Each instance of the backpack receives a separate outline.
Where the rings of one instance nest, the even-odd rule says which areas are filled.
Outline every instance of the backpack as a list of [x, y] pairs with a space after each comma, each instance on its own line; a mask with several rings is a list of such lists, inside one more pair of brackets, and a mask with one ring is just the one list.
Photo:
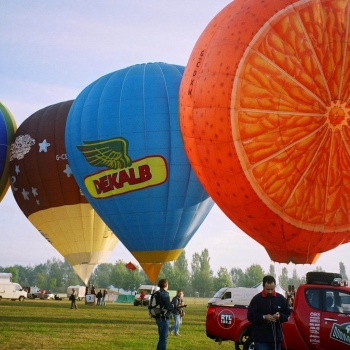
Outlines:
[[162, 307], [161, 306], [161, 301], [160, 292], [159, 290], [155, 292], [151, 294], [151, 295], [148, 306], [149, 315], [154, 318], [162, 316], [164, 316], [164, 311]]

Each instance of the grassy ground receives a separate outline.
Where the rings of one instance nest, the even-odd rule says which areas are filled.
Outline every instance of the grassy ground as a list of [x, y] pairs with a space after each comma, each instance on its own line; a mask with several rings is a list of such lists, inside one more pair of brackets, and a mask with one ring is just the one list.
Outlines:
[[[69, 301], [27, 300], [22, 303], [2, 300], [0, 304], [0, 349], [4, 350], [61, 349], [77, 350], [88, 349], [112, 349], [119, 350], [134, 349], [141, 350], [156, 349], [158, 337], [157, 330], [154, 320], [150, 318], [146, 307], [135, 307], [129, 304], [109, 304], [105, 307], [85, 305], [84, 301], [78, 302], [78, 310], [71, 310]], [[216, 350], [234, 349], [234, 342], [225, 342], [221, 345], [206, 337], [205, 324], [206, 305], [201, 303], [191, 304], [187, 301], [188, 307], [180, 330], [182, 337], [169, 336], [167, 350]]]

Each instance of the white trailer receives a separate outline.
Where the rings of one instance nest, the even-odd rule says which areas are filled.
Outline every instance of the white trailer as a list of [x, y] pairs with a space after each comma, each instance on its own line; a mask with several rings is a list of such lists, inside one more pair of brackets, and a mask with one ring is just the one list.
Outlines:
[[75, 285], [77, 286], [69, 286], [67, 289], [67, 297], [69, 298], [72, 293], [73, 289], [74, 289], [76, 294], [76, 298], [80, 301], [81, 299], [85, 298], [86, 288], [85, 286]]
[[12, 278], [12, 273], [2, 273], [4, 272], [0, 273], [0, 283], [6, 283], [11, 282]]
[[23, 289], [18, 283], [6, 282], [0, 282], [0, 301], [3, 299], [8, 299], [15, 300], [24, 301], [25, 298], [27, 298], [27, 292], [23, 290]]

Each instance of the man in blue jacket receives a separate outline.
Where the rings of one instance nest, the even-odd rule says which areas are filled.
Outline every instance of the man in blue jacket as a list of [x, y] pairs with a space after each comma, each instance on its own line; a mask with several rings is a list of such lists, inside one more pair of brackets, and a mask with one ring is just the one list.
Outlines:
[[254, 342], [255, 350], [281, 350], [281, 346], [283, 337], [282, 323], [288, 321], [290, 314], [290, 309], [286, 299], [282, 294], [275, 292], [276, 282], [274, 277], [268, 275], [263, 278], [263, 291], [253, 297], [248, 308], [247, 318], [252, 324], [252, 337]]
[[160, 315], [156, 317], [156, 322], [158, 327], [159, 339], [156, 350], [166, 350], [167, 340], [168, 340], [169, 320], [170, 315], [172, 310], [173, 310], [173, 306], [170, 301], [170, 297], [168, 291], [167, 292], [168, 286], [168, 279], [162, 279], [158, 281], [158, 286], [160, 289], [160, 305], [164, 312]]

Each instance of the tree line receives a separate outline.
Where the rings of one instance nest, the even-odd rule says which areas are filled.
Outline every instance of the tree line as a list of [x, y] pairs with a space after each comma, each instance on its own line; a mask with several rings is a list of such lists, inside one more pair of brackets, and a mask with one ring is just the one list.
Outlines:
[[[288, 276], [288, 269], [284, 266], [280, 276], [276, 276], [275, 266], [271, 264], [266, 272], [259, 264], [253, 264], [244, 270], [238, 267], [234, 267], [229, 270], [225, 267], [220, 267], [215, 276], [210, 265], [209, 250], [205, 249], [200, 253], [193, 254], [190, 267], [184, 250], [176, 261], [165, 263], [160, 272], [158, 278], [168, 278], [170, 290], [183, 289], [186, 296], [211, 297], [222, 287], [252, 287], [260, 283], [266, 274], [274, 276], [282, 288], [287, 290], [289, 284], [296, 287], [305, 282], [305, 276], [298, 276], [296, 269], [293, 270], [292, 276]], [[26, 266], [16, 265], [8, 267], [0, 267], [0, 272], [12, 272], [12, 282], [18, 282], [22, 287], [29, 286], [37, 286], [42, 289], [49, 290], [54, 293], [65, 293], [69, 285], [84, 285], [83, 281], [78, 277], [68, 262], [57, 259], [52, 259], [43, 264], [32, 266]], [[125, 291], [135, 291], [142, 284], [153, 284], [138, 265], [135, 270], [127, 269], [125, 261], [119, 260], [114, 264], [108, 263], [98, 265], [90, 278], [91, 283], [100, 289], [113, 287]], [[345, 279], [347, 279], [345, 263], [339, 262], [339, 271]], [[322, 272], [321, 268], [315, 269]]]

